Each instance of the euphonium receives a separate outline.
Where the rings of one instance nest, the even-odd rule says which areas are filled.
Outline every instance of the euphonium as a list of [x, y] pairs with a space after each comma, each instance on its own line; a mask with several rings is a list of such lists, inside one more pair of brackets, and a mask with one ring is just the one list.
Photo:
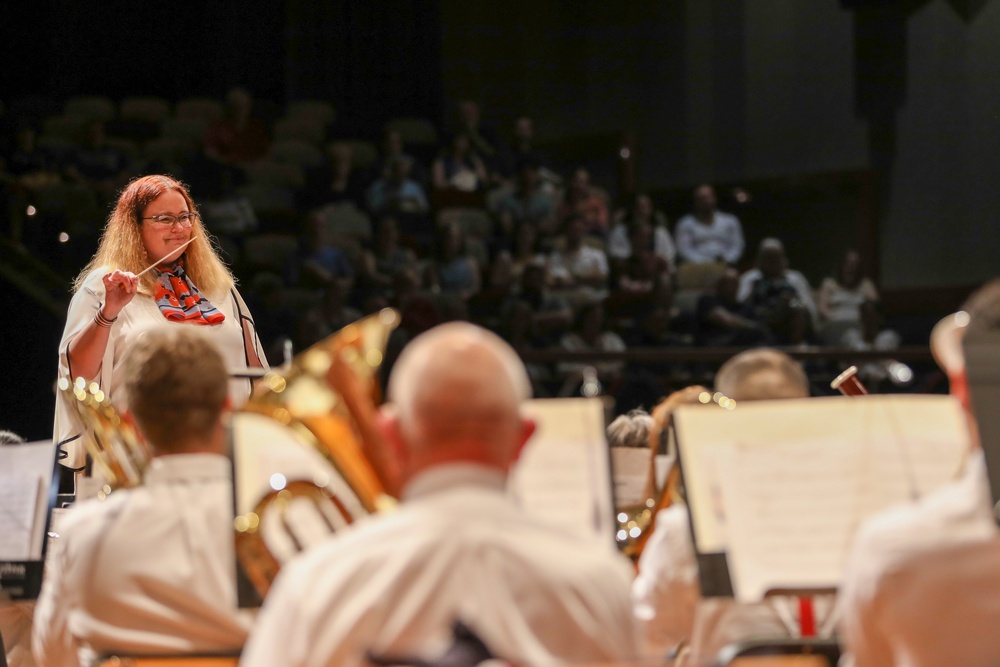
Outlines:
[[131, 423], [123, 419], [96, 381], [88, 383], [81, 377], [71, 383], [65, 378], [60, 378], [57, 387], [75, 407], [83, 427], [81, 437], [98, 473], [106, 482], [103, 494], [110, 493], [112, 489], [133, 487], [141, 484], [143, 474], [151, 456], [149, 448], [140, 437]]
[[[376, 407], [381, 397], [377, 374], [383, 360], [389, 336], [400, 320], [397, 311], [385, 309], [348, 326], [295, 356], [286, 371], [266, 373], [236, 418], [234, 454], [240, 456], [240, 432], [245, 436], [271, 438], [277, 426], [293, 441], [323, 456], [334, 475], [312, 474], [302, 479], [290, 474], [258, 500], [253, 510], [235, 517], [237, 555], [250, 580], [263, 597], [281, 564], [272, 545], [268, 545], [265, 527], [274, 517], [297, 552], [305, 547], [285, 515], [295, 499], [304, 499], [315, 506], [316, 514], [329, 532], [362, 516], [392, 507], [395, 490], [390, 461], [375, 425]], [[273, 423], [261, 430], [260, 418]], [[267, 448], [267, 440], [258, 445]]]

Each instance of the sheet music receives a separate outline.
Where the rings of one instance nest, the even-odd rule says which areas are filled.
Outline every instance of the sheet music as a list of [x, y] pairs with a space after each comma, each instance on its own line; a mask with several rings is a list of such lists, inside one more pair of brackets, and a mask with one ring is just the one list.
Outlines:
[[955, 400], [944, 396], [881, 396], [861, 399], [840, 397], [777, 402], [743, 403], [734, 412], [691, 410], [678, 416], [685, 480], [700, 553], [726, 550], [735, 596], [746, 601], [760, 600], [767, 590], [777, 588], [828, 588], [837, 586], [850, 542], [861, 520], [891, 505], [918, 497], [957, 477], [970, 442], [961, 411]]
[[565, 530], [614, 546], [613, 518], [614, 510], [611, 494], [611, 478], [603, 403], [598, 399], [573, 398], [569, 399], [540, 399], [529, 401], [524, 405], [524, 414], [536, 420], [538, 427], [512, 471], [508, 484], [509, 491], [532, 516]]
[[611, 466], [614, 485], [614, 495], [615, 507], [620, 507], [645, 503], [647, 496], [647, 487], [650, 481], [651, 455], [649, 450], [632, 447], [612, 447], [611, 452]]
[[40, 476], [34, 476], [16, 472], [0, 473], [0, 561], [15, 561], [30, 560], [36, 510], [40, 499], [42, 480]]

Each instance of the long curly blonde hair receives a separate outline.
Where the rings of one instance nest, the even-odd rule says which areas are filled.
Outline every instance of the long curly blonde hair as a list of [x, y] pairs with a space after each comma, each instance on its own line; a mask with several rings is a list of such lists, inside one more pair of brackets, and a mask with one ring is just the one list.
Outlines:
[[[134, 179], [122, 189], [116, 205], [107, 222], [96, 253], [74, 281], [74, 292], [79, 291], [90, 274], [98, 269], [130, 271], [137, 274], [152, 263], [143, 243], [141, 235], [142, 214], [148, 204], [165, 192], [172, 190], [179, 192], [184, 198], [190, 211], [197, 211], [187, 187], [176, 179], [166, 175], [146, 175]], [[199, 217], [194, 220], [191, 232], [194, 239], [185, 251], [185, 269], [194, 284], [211, 300], [221, 299], [233, 286], [236, 280], [218, 255], [213, 241]], [[152, 271], [140, 277], [138, 293], [151, 296], [157, 279]]]

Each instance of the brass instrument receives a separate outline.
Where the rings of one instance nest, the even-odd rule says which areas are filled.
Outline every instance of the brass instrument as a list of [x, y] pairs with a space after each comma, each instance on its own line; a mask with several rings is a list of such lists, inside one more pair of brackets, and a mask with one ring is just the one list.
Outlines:
[[60, 378], [57, 387], [74, 407], [83, 427], [81, 436], [95, 467], [106, 483], [101, 493], [105, 495], [117, 488], [127, 488], [139, 485], [152, 454], [131, 423], [123, 419], [97, 382], [88, 382], [80, 376], [71, 384], [67, 378]]
[[[237, 556], [258, 593], [265, 595], [281, 564], [268, 542], [264, 525], [273, 518], [277, 520], [297, 551], [304, 547], [286, 516], [296, 498], [313, 504], [318, 515], [330, 532], [365, 515], [392, 508], [396, 484], [391, 462], [375, 424], [376, 406], [381, 400], [377, 373], [383, 360], [389, 336], [400, 319], [395, 310], [385, 309], [348, 326], [297, 355], [287, 370], [266, 373], [237, 417], [244, 421], [263, 418], [284, 432], [284, 437], [320, 454], [335, 474], [325, 479], [288, 479], [267, 492], [250, 512], [235, 517]], [[242, 444], [238, 436], [233, 443], [238, 452]]]
[[662, 488], [658, 488], [656, 476], [656, 458], [664, 444], [669, 451], [672, 432], [672, 416], [677, 407], [686, 404], [714, 404], [726, 409], [735, 409], [736, 401], [699, 385], [693, 385], [674, 392], [658, 404], [651, 412], [654, 423], [649, 435], [650, 463], [649, 479], [647, 483], [648, 497], [644, 503], [636, 506], [618, 508], [619, 527], [617, 537], [619, 547], [624, 554], [637, 561], [655, 527], [656, 514], [681, 498], [680, 481], [680, 469], [675, 460], [668, 473]]

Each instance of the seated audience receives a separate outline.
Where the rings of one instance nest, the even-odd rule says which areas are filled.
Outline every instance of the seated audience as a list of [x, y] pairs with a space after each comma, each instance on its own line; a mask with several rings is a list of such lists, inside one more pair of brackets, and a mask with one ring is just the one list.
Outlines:
[[355, 279], [355, 269], [347, 253], [334, 243], [323, 213], [318, 210], [312, 212], [305, 222], [305, 229], [297, 255], [292, 258], [285, 277], [287, 284], [308, 288], [324, 288], [332, 282], [336, 281], [341, 283], [345, 291], [350, 291]]
[[560, 221], [564, 221], [571, 216], [579, 216], [583, 219], [585, 232], [604, 238], [609, 232], [609, 214], [606, 194], [592, 185], [589, 170], [579, 166], [573, 173], [568, 187], [558, 208], [557, 214]]
[[853, 249], [845, 253], [834, 274], [823, 279], [817, 294], [816, 302], [819, 321], [819, 339], [823, 344], [861, 349], [892, 349], [899, 346], [899, 335], [889, 330], [880, 330], [879, 295], [872, 281], [863, 275], [860, 254]]
[[[625, 342], [618, 334], [607, 327], [604, 306], [599, 300], [580, 306], [577, 310], [572, 329], [561, 338], [559, 349], [570, 352], [623, 352], [626, 348]], [[587, 367], [592, 367], [597, 371], [599, 379], [606, 384], [614, 384], [620, 381], [625, 365], [624, 361], [596, 361], [592, 363], [577, 361], [559, 363], [557, 367], [558, 373], [567, 380], [580, 377], [581, 372]]]
[[222, 118], [210, 125], [203, 140], [205, 153], [211, 158], [226, 165], [243, 165], [265, 157], [270, 146], [270, 140], [266, 123], [253, 112], [253, 98], [247, 89], [236, 87], [227, 92], [224, 113]]
[[402, 501], [398, 510], [358, 522], [311, 549], [281, 571], [266, 600], [242, 658], [242, 667], [366, 665], [369, 655], [437, 658], [453, 643], [452, 626], [459, 621], [480, 639], [493, 657], [516, 664], [536, 666], [628, 660], [635, 657], [634, 630], [628, 604], [630, 565], [622, 556], [551, 529], [517, 507], [504, 492], [507, 475], [536, 426], [519, 412], [521, 403], [529, 397], [529, 381], [515, 352], [495, 335], [467, 323], [449, 323], [427, 333], [404, 347], [390, 374], [387, 405], [382, 408], [379, 425], [401, 465]]
[[951, 382], [951, 392], [964, 406], [973, 446], [965, 467], [955, 481], [910, 503], [890, 508], [864, 522], [857, 533], [841, 587], [841, 631], [846, 652], [844, 664], [859, 667], [894, 665], [925, 667], [944, 664], [983, 667], [1000, 664], [1000, 642], [994, 632], [998, 615], [996, 600], [1000, 590], [1000, 543], [985, 461], [967, 390], [963, 338], [995, 334], [1000, 328], [1000, 280], [994, 279], [975, 292], [961, 307], [968, 318], [964, 327], [953, 314], [936, 326], [931, 339], [932, 352]]
[[528, 222], [535, 226], [541, 236], [548, 236], [554, 233], [557, 224], [555, 200], [551, 192], [543, 188], [540, 174], [538, 161], [528, 156], [518, 164], [515, 188], [501, 196], [493, 207], [493, 212], [497, 219], [501, 234], [509, 236], [518, 226]]
[[812, 334], [816, 317], [816, 308], [808, 280], [799, 272], [788, 267], [788, 261], [782, 242], [775, 238], [765, 238], [758, 248], [756, 267], [741, 275], [737, 298], [751, 307], [754, 319], [768, 328], [779, 344], [804, 344]]
[[389, 173], [376, 179], [368, 188], [367, 198], [369, 214], [377, 218], [389, 215], [395, 216], [400, 223], [400, 231], [408, 238], [413, 237], [425, 244], [432, 235], [432, 230], [428, 228], [426, 219], [430, 206], [423, 188], [409, 176], [414, 162], [406, 157], [397, 157], [389, 165]]
[[295, 339], [295, 350], [303, 350], [347, 326], [361, 319], [363, 313], [347, 304], [348, 294], [341, 283], [333, 281], [323, 291], [322, 300], [320, 304], [310, 309], [299, 319]]
[[481, 159], [491, 174], [496, 171], [500, 157], [501, 142], [497, 133], [492, 127], [482, 122], [480, 105], [475, 100], [465, 99], [459, 101], [456, 108], [457, 114], [457, 126], [455, 132], [468, 138], [471, 151]]
[[88, 186], [97, 193], [101, 202], [107, 205], [116, 198], [118, 192], [127, 182], [130, 176], [131, 163], [128, 155], [121, 149], [108, 143], [103, 121], [93, 120], [85, 125], [83, 142], [79, 148], [68, 156], [65, 170], [70, 179]]
[[330, 145], [328, 153], [329, 162], [311, 171], [307, 175], [305, 186], [297, 193], [298, 205], [305, 209], [318, 208], [329, 204], [350, 203], [362, 210], [365, 208], [365, 194], [366, 178], [353, 163], [353, 149], [350, 144], [339, 142]]
[[703, 346], [732, 347], [750, 347], [769, 344], [773, 341], [773, 337], [767, 327], [755, 319], [753, 308], [749, 304], [741, 302], [737, 297], [739, 286], [739, 273], [734, 268], [728, 268], [716, 281], [712, 292], [699, 297], [696, 308], [696, 330], [695, 339], [697, 344]]
[[411, 164], [411, 170], [410, 177], [426, 189], [430, 184], [430, 178], [424, 165], [411, 154], [406, 152], [404, 140], [401, 132], [397, 129], [387, 128], [383, 133], [381, 151], [377, 159], [372, 163], [367, 180], [371, 182], [380, 178], [388, 177], [392, 163], [397, 158], [407, 159]]
[[[754, 638], [776, 638], [796, 636], [798, 628], [798, 600], [780, 595], [756, 604], [737, 603], [731, 598], [701, 598], [698, 568], [691, 539], [688, 511], [680, 497], [672, 505], [656, 514], [654, 529], [638, 561], [638, 574], [633, 586], [634, 610], [643, 632], [646, 649], [651, 656], [661, 658], [670, 653], [686, 653], [684, 664], [713, 666], [721, 648], [733, 642]], [[747, 401], [805, 398], [810, 395], [808, 380], [800, 365], [784, 353], [767, 348], [744, 351], [730, 359], [720, 369], [715, 378], [715, 390], [739, 402]], [[680, 402], [695, 403], [702, 388], [689, 389], [663, 401], [668, 410], [653, 409], [657, 431], [668, 427], [672, 411]], [[833, 632], [832, 600], [825, 596], [815, 599], [817, 625], [822, 636]]]
[[251, 618], [237, 608], [233, 521], [233, 493], [225, 423], [231, 406], [227, 391], [227, 370], [214, 344], [192, 326], [153, 329], [140, 336], [126, 360], [127, 415], [155, 453], [140, 487], [116, 491], [104, 500], [82, 501], [69, 511], [53, 544], [35, 614], [33, 655], [41, 666], [90, 665], [95, 656], [112, 652], [159, 654], [239, 652], [248, 634]]
[[682, 261], [697, 264], [716, 262], [725, 262], [734, 266], [742, 256], [744, 249], [744, 241], [741, 224], [736, 216], [718, 210], [715, 190], [711, 185], [703, 184], [695, 189], [693, 195], [693, 212], [683, 217], [678, 221], [675, 233], [678, 254]]
[[667, 218], [662, 212], [655, 209], [652, 199], [646, 194], [638, 194], [634, 199], [631, 208], [618, 216], [608, 236], [607, 245], [607, 254], [612, 263], [622, 263], [634, 253], [631, 238], [633, 230], [646, 224], [652, 231], [651, 251], [665, 263], [666, 270], [672, 272], [676, 261], [676, 249], [667, 227]]
[[395, 276], [400, 270], [417, 270], [417, 258], [413, 250], [401, 244], [398, 222], [391, 216], [385, 216], [379, 219], [369, 248], [365, 249], [362, 254], [359, 281], [359, 287], [364, 294], [377, 293], [386, 297], [390, 296], [394, 283]]
[[519, 285], [504, 306], [502, 319], [508, 326], [504, 328], [505, 338], [519, 348], [544, 348], [554, 346], [573, 324], [574, 316], [572, 308], [567, 300], [552, 292], [548, 285], [548, 270], [544, 261], [526, 265], [519, 279]]
[[563, 227], [564, 231], [561, 247], [553, 251], [549, 257], [550, 273], [553, 287], [564, 290], [578, 301], [604, 297], [607, 293], [609, 274], [609, 266], [605, 252], [586, 243], [586, 222], [582, 216], [575, 214], [567, 218]]
[[478, 292], [481, 286], [481, 279], [479, 263], [468, 251], [465, 234], [459, 224], [453, 222], [440, 227], [435, 256], [427, 266], [427, 287], [433, 291], [451, 295], [462, 301], [466, 301], [474, 294]]
[[484, 163], [471, 149], [468, 135], [459, 133], [452, 136], [448, 145], [435, 160], [432, 166], [433, 186], [439, 190], [456, 190], [464, 192], [475, 192], [485, 189], [488, 181], [488, 177]]
[[528, 266], [534, 264], [543, 264], [547, 261], [546, 256], [541, 247], [538, 228], [536, 224], [530, 221], [524, 221], [515, 226], [511, 247], [509, 253], [512, 276], [518, 280]]

